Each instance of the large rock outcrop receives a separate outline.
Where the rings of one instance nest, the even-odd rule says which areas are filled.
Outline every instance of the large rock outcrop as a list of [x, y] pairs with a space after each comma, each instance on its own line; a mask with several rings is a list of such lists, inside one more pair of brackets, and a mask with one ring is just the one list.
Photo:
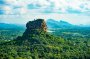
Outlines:
[[45, 21], [43, 20], [45, 19], [37, 19], [33, 21], [29, 21], [26, 25], [26, 29], [24, 33], [22, 34], [25, 36], [29, 34], [34, 34], [35, 33], [36, 35], [36, 31], [42, 31], [46, 32], [47, 30], [47, 26]]

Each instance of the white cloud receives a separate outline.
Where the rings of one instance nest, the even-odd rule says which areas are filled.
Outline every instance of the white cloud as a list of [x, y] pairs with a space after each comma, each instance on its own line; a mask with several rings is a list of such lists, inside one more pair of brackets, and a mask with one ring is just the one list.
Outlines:
[[[85, 14], [89, 12], [90, 10], [90, 0], [3, 0], [6, 1], [7, 8], [6, 6], [3, 6], [5, 11], [7, 12], [4, 14], [25, 14], [32, 13], [29, 11], [33, 10], [31, 11], [35, 10], [34, 11], [33, 13], [37, 13], [35, 12], [40, 13], [44, 13], [42, 12], [46, 13], [44, 12], [49, 13], [72, 13], [70, 12], [75, 13], [77, 13], [74, 11], [77, 11]], [[72, 9], [70, 10], [68, 12], [68, 9]], [[30, 5], [32, 6], [29, 6]]]
[[90, 0], [2, 0], [2, 2], [0, 4], [0, 23], [1, 21], [4, 22], [2, 21], [9, 22], [20, 23], [24, 23], [30, 20], [32, 20], [36, 18], [42, 18], [46, 19], [51, 18], [59, 20], [61, 19], [65, 19], [65, 21], [68, 21], [75, 24], [90, 23]]

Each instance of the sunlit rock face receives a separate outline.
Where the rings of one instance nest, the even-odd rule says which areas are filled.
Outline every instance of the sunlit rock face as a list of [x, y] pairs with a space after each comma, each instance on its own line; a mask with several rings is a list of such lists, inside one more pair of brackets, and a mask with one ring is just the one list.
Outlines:
[[26, 25], [26, 30], [23, 35], [34, 34], [35, 33], [36, 35], [36, 31], [42, 31], [47, 32], [47, 26], [45, 21], [43, 20], [45, 19], [37, 19], [33, 21], [29, 21]]

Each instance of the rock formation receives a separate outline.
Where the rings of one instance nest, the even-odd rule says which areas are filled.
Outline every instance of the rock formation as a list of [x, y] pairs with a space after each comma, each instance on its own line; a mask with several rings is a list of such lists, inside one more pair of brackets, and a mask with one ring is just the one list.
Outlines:
[[41, 31], [42, 31], [46, 32], [47, 30], [46, 21], [45, 23], [44, 19], [37, 19], [33, 21], [29, 21], [26, 25], [26, 30], [23, 35], [25, 36], [25, 35], [37, 33], [34, 31], [38, 31], [36, 30]]

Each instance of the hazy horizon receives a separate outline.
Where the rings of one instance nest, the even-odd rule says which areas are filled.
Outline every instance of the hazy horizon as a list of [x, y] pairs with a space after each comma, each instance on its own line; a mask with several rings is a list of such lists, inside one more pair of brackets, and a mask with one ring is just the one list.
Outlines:
[[8, 0], [0, 0], [0, 23], [9, 23], [20, 24], [24, 24], [31, 20], [38, 19], [36, 18], [41, 18], [46, 20], [49, 19], [53, 19], [57, 21], [61, 20], [66, 21], [72, 24], [80, 25], [81, 24], [86, 25], [90, 25], [90, 0], [56, 0], [58, 1], [54, 0], [10, 0], [12, 1]]

